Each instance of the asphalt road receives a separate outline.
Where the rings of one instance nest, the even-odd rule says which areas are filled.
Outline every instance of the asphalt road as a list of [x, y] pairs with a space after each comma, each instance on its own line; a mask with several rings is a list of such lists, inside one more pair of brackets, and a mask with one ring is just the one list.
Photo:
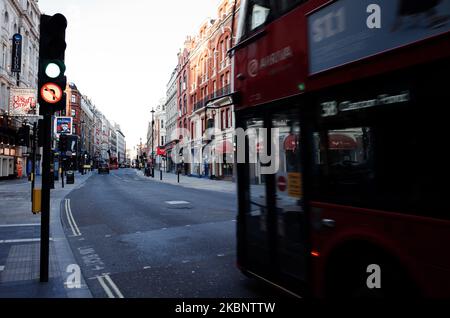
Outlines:
[[196, 298], [261, 297], [279, 296], [279, 291], [244, 276], [236, 269], [235, 262], [236, 195], [183, 187], [149, 181], [137, 176], [134, 170], [126, 169], [117, 171], [112, 171], [110, 175], [93, 175], [83, 187], [71, 193], [62, 206], [61, 212], [63, 223], [76, 259], [94, 297]]

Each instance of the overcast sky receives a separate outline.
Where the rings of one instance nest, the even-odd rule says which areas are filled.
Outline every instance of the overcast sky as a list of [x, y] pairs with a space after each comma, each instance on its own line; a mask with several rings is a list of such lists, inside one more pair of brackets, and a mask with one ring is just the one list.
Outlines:
[[120, 124], [127, 141], [127, 148], [132, 148], [139, 143], [139, 138], [146, 139], [147, 125], [151, 117], [150, 111], [165, 94], [166, 86], [171, 74], [177, 63], [177, 54], [187, 35], [195, 34], [203, 21], [208, 17], [215, 17], [219, 0], [195, 0], [191, 1], [181, 0], [164, 1], [132, 0], [39, 0], [38, 4], [42, 13], [50, 15], [61, 12], [68, 19], [66, 61], [68, 81], [75, 83], [82, 94], [89, 96], [95, 104], [108, 118]]

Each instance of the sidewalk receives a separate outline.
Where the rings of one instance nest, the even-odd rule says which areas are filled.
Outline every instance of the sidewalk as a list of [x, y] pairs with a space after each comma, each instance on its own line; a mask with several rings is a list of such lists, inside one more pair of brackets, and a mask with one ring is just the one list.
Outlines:
[[155, 170], [154, 174], [154, 178], [150, 177], [146, 177], [143, 170], [135, 170], [137, 175], [148, 180], [176, 185], [188, 188], [192, 188], [204, 190], [215, 191], [225, 193], [230, 193], [235, 194], [237, 191], [237, 184], [233, 182], [229, 181], [218, 180], [214, 180], [203, 178], [180, 175], [180, 183], [178, 183], [177, 176], [176, 174], [163, 172], [163, 181], [160, 181], [160, 170]]
[[[68, 266], [76, 262], [64, 232], [61, 220], [61, 201], [72, 191], [83, 186], [85, 181], [91, 176], [91, 172], [83, 176], [77, 173], [75, 177], [75, 185], [65, 185], [64, 190], [61, 186], [61, 179], [55, 182], [55, 189], [51, 191], [50, 232], [50, 240], [49, 283], [39, 283], [40, 235], [40, 215], [32, 215], [31, 210], [31, 184], [25, 179], [6, 181], [0, 181], [0, 298], [88, 298], [92, 297], [90, 292], [81, 276], [81, 289], [70, 289], [64, 284], [71, 273], [65, 272]], [[36, 179], [36, 187], [40, 189], [40, 179]]]

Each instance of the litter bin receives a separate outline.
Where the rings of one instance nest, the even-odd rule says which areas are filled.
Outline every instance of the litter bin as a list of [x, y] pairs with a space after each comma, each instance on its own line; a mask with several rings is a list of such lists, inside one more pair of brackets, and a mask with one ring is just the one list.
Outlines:
[[73, 184], [75, 183], [74, 178], [74, 172], [72, 171], [67, 171], [66, 174], [66, 184]]

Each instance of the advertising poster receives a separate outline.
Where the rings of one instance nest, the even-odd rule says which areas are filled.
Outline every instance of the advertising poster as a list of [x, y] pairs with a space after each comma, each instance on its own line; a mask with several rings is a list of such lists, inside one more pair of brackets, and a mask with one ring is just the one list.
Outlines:
[[37, 105], [37, 93], [35, 89], [23, 88], [11, 88], [10, 93], [10, 98], [9, 111], [12, 116], [33, 116], [38, 114]]
[[73, 118], [71, 117], [56, 117], [55, 122], [55, 131], [57, 135], [65, 134], [67, 135], [71, 135], [72, 133], [72, 128]]

